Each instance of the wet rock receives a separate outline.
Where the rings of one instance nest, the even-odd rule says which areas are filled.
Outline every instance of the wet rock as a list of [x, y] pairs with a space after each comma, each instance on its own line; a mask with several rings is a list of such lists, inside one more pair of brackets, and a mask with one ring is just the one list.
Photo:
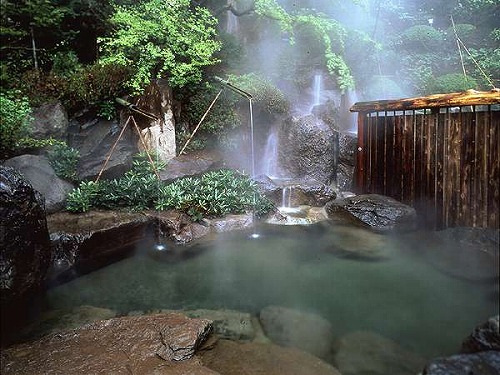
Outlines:
[[109, 309], [90, 306], [79, 306], [69, 311], [55, 310], [51, 310], [44, 312], [34, 324], [31, 324], [23, 330], [23, 341], [37, 339], [52, 333], [63, 332], [71, 329], [75, 329], [82, 326], [97, 321], [113, 318], [118, 314], [114, 311]]
[[206, 366], [225, 375], [300, 375], [340, 375], [339, 371], [329, 364], [310, 354], [299, 350], [295, 348], [284, 348], [277, 345], [251, 342], [237, 342], [226, 340], [219, 340], [213, 349], [202, 352], [202, 362]]
[[462, 344], [462, 353], [472, 353], [493, 350], [500, 351], [500, 343], [499, 320], [499, 315], [492, 317], [486, 322], [475, 328], [471, 334], [466, 338]]
[[367, 194], [348, 197], [329, 202], [326, 206], [325, 209], [331, 219], [335, 221], [364, 226], [376, 231], [385, 232], [397, 230], [398, 231], [408, 231], [416, 229], [417, 221], [417, 215], [415, 209], [389, 197], [375, 194]]
[[148, 228], [150, 221], [146, 215], [139, 213], [131, 213], [115, 211], [93, 211], [76, 215], [66, 212], [61, 212], [47, 216], [48, 226], [54, 240], [53, 245], [55, 252], [51, 269], [51, 277], [55, 278], [74, 267], [92, 270], [105, 264], [114, 257], [122, 257], [137, 244], [147, 238], [149, 233]]
[[197, 176], [209, 171], [219, 169], [222, 167], [222, 161], [220, 155], [214, 152], [202, 151], [194, 152], [184, 155], [177, 156], [169, 161], [165, 169], [160, 172], [160, 176], [163, 181], [172, 181], [178, 178], [190, 176]]
[[277, 306], [268, 306], [261, 310], [259, 317], [262, 327], [267, 337], [279, 345], [298, 348], [308, 352], [320, 358], [325, 359], [329, 358], [333, 341], [333, 333], [331, 323], [318, 315], [314, 314]]
[[339, 191], [350, 191], [352, 188], [353, 179], [355, 164], [355, 158], [357, 146], [357, 135], [350, 133], [339, 133], [339, 157], [337, 171], [337, 187]]
[[[80, 154], [80, 159], [77, 168], [77, 174], [79, 179], [84, 180], [89, 179], [94, 180], [97, 176], [104, 165], [106, 159], [111, 151], [113, 145], [117, 139], [124, 123], [120, 126], [116, 120], [109, 121], [97, 118], [97, 114], [86, 111], [79, 114], [72, 119], [68, 130], [69, 146], [78, 150]], [[130, 123], [114, 149], [103, 172], [102, 177], [108, 179], [120, 177], [132, 167], [132, 161], [133, 155], [139, 152], [137, 145], [138, 135], [136, 130]]]
[[32, 375], [53, 373], [64, 374], [130, 374], [215, 374], [210, 370], [204, 367], [195, 359], [191, 359], [197, 349], [206, 338], [211, 326], [209, 321], [201, 319], [191, 319], [179, 314], [157, 314], [159, 315], [124, 317], [95, 322], [74, 330], [47, 336], [34, 342], [13, 346], [3, 351], [2, 374], [28, 374]]
[[425, 360], [417, 355], [402, 348], [391, 340], [371, 332], [358, 331], [350, 333], [337, 340], [334, 346], [335, 350], [334, 359], [334, 363], [343, 375], [358, 375], [362, 374], [379, 375], [414, 375], [419, 373], [425, 365]]
[[293, 117], [289, 118], [281, 124], [279, 131], [279, 143], [278, 162], [285, 176], [296, 179], [307, 178], [313, 179], [325, 184], [329, 184], [335, 179], [336, 171], [336, 165], [337, 141], [338, 133], [334, 131], [320, 119], [312, 115], [300, 117]]
[[486, 351], [472, 354], [459, 354], [444, 358], [437, 359], [426, 365], [423, 371], [423, 375], [498, 375], [500, 372], [500, 352], [496, 351]]
[[70, 183], [59, 178], [54, 171], [49, 161], [45, 156], [35, 155], [21, 155], [7, 160], [4, 164], [17, 170], [22, 173], [25, 178], [29, 181], [33, 188], [42, 194], [45, 199], [45, 208], [47, 213], [54, 213], [64, 208], [66, 204], [66, 198], [69, 192], [73, 190], [74, 186]]
[[[256, 178], [260, 191], [270, 199], [278, 206], [285, 206], [297, 207], [302, 205], [317, 206], [322, 206], [329, 201], [336, 198], [336, 193], [330, 186], [312, 179], [294, 179], [278, 180], [274, 181], [265, 175], [261, 175]], [[285, 198], [286, 202], [282, 202]]]
[[192, 318], [202, 318], [212, 321], [213, 327], [213, 332], [222, 338], [233, 340], [250, 340], [254, 339], [256, 335], [252, 320], [251, 314], [232, 310], [212, 310], [201, 309], [197, 310], [192, 310], [184, 311], [184, 314]]
[[42, 284], [50, 262], [51, 256], [49, 237], [45, 215], [43, 197], [35, 191], [27, 180], [15, 170], [9, 167], [0, 166], [0, 196], [2, 203], [0, 207], [0, 216], [2, 217], [0, 233], [0, 284], [2, 307], [6, 306], [9, 302], [39, 288]]
[[219, 233], [232, 231], [236, 230], [240, 230], [251, 227], [253, 223], [253, 218], [251, 213], [246, 214], [236, 215], [226, 215], [225, 217], [213, 219], [208, 221], [210, 226], [214, 232]]
[[51, 280], [56, 278], [60, 275], [72, 269], [75, 265], [77, 261], [81, 244], [88, 238], [88, 234], [72, 234], [61, 232], [50, 233], [50, 236], [52, 255], [51, 264], [46, 279]]
[[458, 227], [437, 231], [431, 231], [410, 233], [401, 237], [402, 242], [413, 245], [419, 256], [432, 266], [444, 273], [457, 278], [474, 281], [488, 281], [498, 279], [499, 275], [499, 251], [500, 243], [498, 230], [481, 228], [462, 228]]
[[67, 113], [61, 102], [57, 101], [42, 104], [41, 106], [34, 109], [32, 114], [33, 118], [33, 127], [32, 136], [38, 139], [53, 138], [61, 140], [66, 140], [68, 126], [69, 122]]

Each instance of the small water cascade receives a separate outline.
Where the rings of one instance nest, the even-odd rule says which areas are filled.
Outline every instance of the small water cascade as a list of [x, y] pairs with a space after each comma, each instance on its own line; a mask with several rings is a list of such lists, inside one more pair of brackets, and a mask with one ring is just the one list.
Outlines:
[[322, 82], [322, 75], [320, 74], [316, 74], [314, 75], [313, 86], [312, 90], [313, 94], [312, 107], [316, 106], [320, 104], [321, 104], [321, 100]]
[[239, 27], [238, 22], [238, 17], [234, 15], [231, 11], [227, 11], [226, 24], [226, 32], [230, 34], [234, 34], [238, 32]]
[[342, 128], [349, 133], [353, 133], [357, 134], [358, 132], [357, 117], [357, 113], [351, 112], [349, 110], [353, 104], [359, 101], [358, 95], [354, 89], [349, 89], [346, 93], [342, 95], [340, 102], [340, 107], [342, 123]]
[[278, 163], [278, 136], [276, 128], [273, 128], [269, 134], [267, 138], [262, 160], [261, 164], [261, 172], [271, 178], [279, 176]]
[[284, 186], [282, 190], [282, 203], [281, 208], [286, 209], [290, 209], [291, 207], [292, 186]]

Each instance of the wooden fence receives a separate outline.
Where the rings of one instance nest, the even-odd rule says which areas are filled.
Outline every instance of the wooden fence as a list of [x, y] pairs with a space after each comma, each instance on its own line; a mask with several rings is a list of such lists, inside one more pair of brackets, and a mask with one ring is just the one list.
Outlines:
[[[358, 112], [358, 145], [357, 162], [354, 185], [357, 193], [375, 193], [390, 196], [415, 208], [425, 224], [436, 229], [459, 226], [499, 228], [500, 168], [500, 92], [475, 93], [474, 101], [465, 93], [409, 99], [394, 101], [356, 103], [350, 110]], [[457, 96], [463, 100], [453, 101]]]

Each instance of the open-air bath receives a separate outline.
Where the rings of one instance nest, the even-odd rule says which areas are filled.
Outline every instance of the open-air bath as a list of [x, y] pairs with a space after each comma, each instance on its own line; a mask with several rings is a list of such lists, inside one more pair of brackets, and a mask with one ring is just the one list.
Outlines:
[[[473, 255], [460, 250], [451, 244], [443, 249], [441, 240], [429, 240], [422, 249], [419, 237], [426, 234], [389, 236], [350, 226], [333, 226], [327, 222], [305, 226], [258, 225], [259, 239], [248, 239], [249, 230], [222, 234], [187, 245], [170, 245], [162, 252], [147, 243], [138, 245], [132, 256], [48, 290], [44, 303], [47, 309], [57, 311], [61, 317], [76, 311], [82, 306], [95, 306], [118, 315], [132, 315], [152, 313], [162, 310], [178, 310], [209, 317], [212, 311], [235, 311], [255, 317], [250, 327], [235, 325], [225, 332], [223, 318], [218, 333], [234, 339], [253, 340], [261, 329], [272, 340], [282, 345], [302, 348], [332, 363], [355, 353], [348, 353], [350, 345], [334, 349], [334, 343], [340, 344], [355, 332], [362, 332], [357, 345], [378, 345], [377, 337], [391, 343], [375, 349], [371, 360], [394, 368], [405, 366], [416, 374], [424, 363], [432, 358], [453, 354], [471, 329], [499, 308], [493, 255], [474, 265]], [[448, 269], [442, 263], [454, 250], [463, 258]], [[53, 318], [43, 322], [45, 331], [61, 322]], [[272, 320], [262, 320], [262, 311], [275, 311]], [[325, 327], [317, 334], [309, 324], [321, 324]], [[316, 323], [304, 317], [316, 317]], [[254, 326], [261, 316], [260, 327]], [[431, 250], [440, 253], [430, 256]]]
[[2, 1], [0, 75], [0, 371], [2, 375], [88, 374], [295, 375], [497, 375], [500, 371], [499, 302], [500, 124], [499, 1], [389, 0], [114, 0], [55, 1]]

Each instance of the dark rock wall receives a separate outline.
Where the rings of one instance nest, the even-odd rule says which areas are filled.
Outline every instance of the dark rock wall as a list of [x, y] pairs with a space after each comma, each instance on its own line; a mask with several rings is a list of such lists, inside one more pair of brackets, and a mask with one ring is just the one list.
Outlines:
[[51, 250], [43, 198], [21, 175], [12, 168], [0, 166], [0, 215], [1, 219], [0, 236], [0, 275], [1, 309], [2, 343], [16, 323], [24, 318], [20, 312], [26, 311], [24, 307], [29, 304], [29, 300], [42, 286], [51, 258]]

